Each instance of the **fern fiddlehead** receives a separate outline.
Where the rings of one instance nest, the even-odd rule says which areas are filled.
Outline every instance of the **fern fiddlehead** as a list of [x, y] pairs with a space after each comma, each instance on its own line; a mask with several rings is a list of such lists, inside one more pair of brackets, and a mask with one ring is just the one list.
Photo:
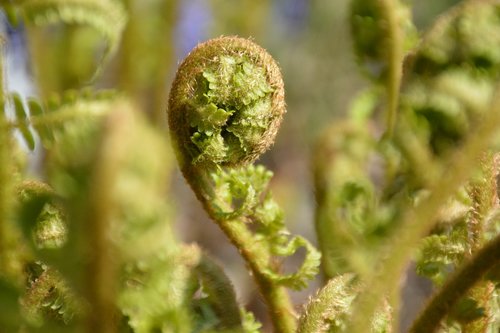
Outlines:
[[178, 156], [184, 173], [190, 164], [207, 164], [236, 165], [253, 161], [271, 145], [275, 136], [285, 110], [283, 81], [277, 65], [266, 51], [248, 40], [231, 37], [224, 37], [201, 44], [195, 48], [180, 66], [170, 94], [169, 107], [169, 124], [174, 140], [179, 152]]
[[[272, 145], [285, 110], [283, 82], [277, 64], [265, 50], [248, 40], [235, 37], [221, 37], [201, 44], [194, 49], [180, 66], [170, 92], [168, 116], [171, 135], [181, 169], [186, 179], [210, 216], [226, 234], [245, 259], [269, 307], [272, 321], [277, 332], [293, 332], [296, 326], [294, 311], [285, 287], [299, 289], [305, 286], [305, 281], [316, 274], [320, 255], [306, 240], [300, 237], [289, 238], [283, 222], [283, 214], [266, 189], [272, 174], [261, 166], [254, 167], [251, 163]], [[292, 255], [300, 246], [307, 250], [305, 261], [295, 274], [283, 275], [280, 271], [278, 258]], [[249, 229], [250, 224], [256, 225], [255, 232]]]

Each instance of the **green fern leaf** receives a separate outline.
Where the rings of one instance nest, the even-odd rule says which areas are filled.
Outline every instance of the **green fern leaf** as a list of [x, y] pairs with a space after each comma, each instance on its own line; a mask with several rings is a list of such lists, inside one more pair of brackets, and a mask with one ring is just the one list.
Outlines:
[[450, 272], [453, 266], [459, 264], [468, 250], [467, 241], [467, 230], [464, 228], [457, 228], [448, 235], [432, 235], [423, 239], [422, 242], [416, 268], [418, 274], [428, 277], [438, 284], [442, 284]]
[[[47, 124], [42, 122], [43, 123], [34, 123], [34, 127], [40, 138], [42, 142], [43, 146], [47, 147], [54, 141], [54, 137], [52, 132], [50, 128]], [[44, 114], [44, 111], [41, 104], [37, 100], [33, 98], [29, 98], [27, 101], [29, 110], [30, 110], [30, 114], [32, 118], [42, 118]]]
[[282, 246], [273, 246], [274, 253], [281, 256], [292, 256], [299, 248], [304, 247], [306, 250], [306, 256], [301, 266], [295, 273], [289, 274], [278, 274], [271, 270], [265, 270], [264, 273], [270, 280], [295, 290], [301, 290], [307, 286], [307, 281], [312, 279], [318, 274], [321, 258], [321, 254], [305, 239], [299, 236], [296, 236], [290, 241]]
[[10, 96], [12, 101], [16, 115], [17, 120], [18, 128], [23, 137], [26, 144], [30, 150], [34, 150], [35, 146], [35, 141], [32, 133], [28, 126], [28, 114], [21, 98], [18, 93], [14, 93]]
[[243, 310], [242, 309], [243, 327], [243, 332], [246, 333], [260, 333], [260, 329], [262, 326], [262, 324], [256, 320], [254, 316], [251, 312], [247, 312]]

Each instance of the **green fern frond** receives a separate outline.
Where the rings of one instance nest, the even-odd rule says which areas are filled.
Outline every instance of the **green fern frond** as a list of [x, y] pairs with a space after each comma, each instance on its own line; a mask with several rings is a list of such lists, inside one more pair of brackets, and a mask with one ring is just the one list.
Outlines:
[[251, 312], [247, 312], [241, 309], [243, 321], [243, 332], [246, 333], [260, 333], [260, 329], [262, 326], [262, 324], [256, 320], [254, 316]]
[[462, 143], [467, 134], [476, 125], [481, 113], [489, 108], [500, 73], [500, 50], [496, 46], [500, 40], [500, 20], [497, 14], [500, 7], [497, 1], [485, 0], [487, 1], [466, 1], [457, 6], [441, 17], [427, 33], [413, 55], [407, 59], [401, 102], [402, 109], [417, 116], [418, 122], [413, 124], [411, 131], [416, 132], [423, 127], [427, 128], [426, 147], [429, 142], [434, 154], [440, 155]]
[[289, 239], [289, 233], [285, 227], [283, 213], [270, 194], [267, 189], [272, 173], [262, 166], [249, 165], [238, 169], [231, 169], [227, 170], [221, 169], [212, 174], [214, 185], [214, 195], [209, 202], [217, 217], [227, 221], [235, 220], [227, 223], [254, 223], [256, 227], [254, 235], [254, 241], [259, 243], [263, 247], [267, 249], [268, 256], [289, 257], [302, 247], [306, 249], [306, 256], [302, 264], [295, 273], [284, 275], [276, 270], [267, 263], [261, 267], [261, 273], [268, 279], [279, 285], [283, 285], [293, 289], [301, 289], [305, 287], [308, 281], [317, 274], [321, 256], [319, 252], [305, 239], [299, 236]]
[[103, 57], [103, 62], [108, 59], [116, 50], [119, 44], [122, 32], [126, 24], [127, 16], [122, 4], [118, 1], [114, 0], [20, 0], [17, 4], [22, 11], [24, 19], [36, 25], [45, 25], [60, 22], [68, 24], [79, 24], [91, 26], [104, 36], [108, 43], [107, 50]]
[[273, 270], [267, 269], [264, 271], [264, 275], [268, 277], [272, 281], [279, 285], [283, 285], [295, 290], [300, 290], [306, 287], [308, 282], [314, 278], [318, 273], [321, 259], [321, 253], [316, 250], [307, 240], [300, 236], [296, 236], [287, 243], [281, 246], [277, 245], [274, 245], [271, 251], [275, 254], [284, 257], [293, 255], [299, 248], [304, 248], [306, 252], [306, 255], [300, 267], [295, 273], [289, 274], [276, 274]]
[[23, 310], [29, 321], [34, 325], [43, 325], [50, 321], [55, 321], [64, 324], [69, 324], [75, 316], [81, 316], [84, 311], [83, 300], [77, 298], [75, 294], [70, 290], [67, 284], [62, 277], [52, 268], [40, 263], [32, 263], [37, 266], [40, 273], [30, 279], [26, 292], [21, 299], [21, 303]]
[[[191, 280], [192, 252], [180, 247], [175, 240], [168, 222], [170, 211], [164, 196], [164, 186], [169, 173], [168, 151], [160, 135], [147, 126], [145, 121], [127, 102], [120, 99], [111, 100], [105, 99], [80, 98], [75, 102], [55, 108], [45, 117], [78, 114], [82, 113], [86, 115], [76, 123], [68, 122], [60, 133], [57, 144], [50, 149], [48, 177], [51, 184], [67, 205], [68, 214], [73, 218], [69, 228], [70, 236], [64, 252], [78, 258], [84, 253], [95, 253], [87, 257], [107, 260], [101, 265], [91, 260], [85, 267], [66, 265], [64, 274], [73, 275], [75, 285], [84, 268], [94, 274], [85, 274], [84, 289], [92, 309], [101, 317], [95, 325], [114, 325], [113, 312], [119, 309], [123, 316], [123, 322], [137, 333], [143, 333], [159, 330], [186, 333], [196, 324], [191, 313], [189, 288]], [[105, 298], [89, 286], [107, 286]], [[77, 238], [71, 235], [78, 235], [85, 242], [77, 242]], [[104, 312], [112, 314], [105, 318]]]
[[397, 43], [402, 43], [402, 52], [407, 52], [416, 44], [418, 35], [417, 31], [411, 20], [411, 10], [404, 1], [376, 0], [362, 1], [364, 0], [355, 0], [351, 2], [350, 22], [351, 30], [354, 41], [354, 50], [362, 70], [372, 78], [377, 79], [385, 79], [391, 62], [395, 61], [398, 62], [402, 59], [392, 59], [392, 49], [401, 47]]
[[[41, 140], [42, 144], [46, 147], [50, 146], [50, 144], [54, 141], [54, 137], [51, 129], [47, 124], [41, 123], [34, 126]], [[40, 118], [44, 115], [44, 111], [40, 103], [35, 98], [30, 98], [27, 102], [30, 111], [30, 115], [34, 118]]]
[[344, 326], [344, 322], [347, 318], [351, 304], [355, 297], [355, 289], [352, 285], [353, 276], [349, 274], [345, 274], [336, 277], [329, 280], [327, 284], [306, 304], [300, 318], [297, 333], [304, 333], [340, 332]]
[[60, 204], [56, 203], [56, 196], [54, 191], [47, 184], [34, 180], [26, 180], [17, 185], [17, 198], [18, 196], [17, 218], [19, 225], [23, 231], [25, 239], [35, 253], [44, 249], [54, 249], [61, 248], [67, 240], [68, 236], [68, 232], [67, 217], [63, 211]]
[[423, 239], [416, 267], [417, 273], [430, 278], [439, 285], [442, 284], [453, 268], [453, 266], [458, 265], [468, 252], [467, 237], [467, 232], [463, 225], [461, 229], [454, 231], [449, 235], [432, 235]]
[[389, 236], [394, 225], [398, 221], [394, 218], [398, 213], [397, 204], [408, 198], [408, 190], [402, 187], [402, 170], [401, 154], [389, 143], [382, 141], [378, 143], [370, 131], [371, 122], [359, 119], [335, 123], [323, 134], [315, 148], [314, 159], [314, 171], [317, 205], [315, 226], [323, 255], [323, 269], [329, 278], [341, 273], [352, 272], [362, 274], [371, 268], [374, 258], [379, 251], [384, 240]]
[[[246, 168], [236, 169], [218, 172], [211, 175], [215, 186], [214, 201], [212, 204], [215, 212], [220, 217], [224, 219], [230, 219], [237, 218], [251, 214], [259, 203], [260, 197], [265, 190], [273, 174], [261, 166], [256, 167], [252, 165]], [[229, 209], [222, 207], [230, 207]]]
[[[314, 297], [310, 298], [309, 302], [305, 305], [299, 321], [297, 333], [320, 333], [324, 332], [335, 333], [344, 333], [350, 319], [351, 311], [351, 307], [360, 289], [352, 274], [344, 274], [330, 279], [327, 283]], [[375, 313], [371, 320], [371, 333], [392, 333], [392, 310], [388, 302], [384, 300], [379, 308]], [[364, 320], [370, 320], [365, 317]]]
[[[441, 300], [442, 304], [450, 303], [446, 323], [441, 324], [444, 330], [452, 332], [457, 327], [461, 327], [461, 331], [482, 332], [490, 331], [498, 319], [494, 319], [497, 300], [496, 287], [494, 283], [495, 268], [491, 270], [486, 279], [481, 280], [470, 286], [470, 290], [462, 292], [460, 299], [456, 298], [454, 303], [448, 300], [456, 291], [449, 285], [453, 279], [466, 281], [468, 278], [456, 278], [458, 273], [450, 274], [461, 270], [470, 258], [476, 254], [488, 240], [499, 235], [493, 224], [499, 205], [497, 187], [499, 167], [498, 160], [492, 152], [482, 153], [480, 160], [480, 168], [460, 192], [463, 197], [459, 200], [453, 198], [440, 214], [440, 222], [443, 216], [448, 216], [448, 221], [439, 223], [431, 235], [422, 240], [420, 251], [417, 261], [417, 273], [430, 278], [437, 286], [442, 286], [443, 290], [450, 289], [447, 296]], [[464, 214], [463, 205], [467, 208]], [[435, 298], [434, 305], [438, 303]], [[424, 321], [419, 321], [422, 326]]]
[[97, 91], [89, 90], [75, 91], [71, 90], [64, 93], [60, 96], [56, 95], [52, 96], [49, 100], [43, 103], [37, 99], [31, 97], [27, 99], [26, 103], [28, 108], [25, 107], [25, 103], [17, 93], [9, 94], [12, 100], [16, 111], [16, 120], [8, 125], [20, 130], [26, 143], [30, 149], [34, 149], [35, 143], [36, 142], [31, 131], [35, 132], [40, 138], [41, 142], [45, 148], [51, 148], [55, 141], [59, 141], [59, 137], [63, 136], [63, 132], [78, 124], [79, 121], [88, 118], [100, 117], [105, 114], [109, 103], [117, 98], [117, 94], [113, 91]]
[[118, 296], [117, 303], [122, 313], [126, 316], [128, 324], [135, 333], [146, 333], [163, 328], [173, 332], [188, 333], [197, 323], [194, 316], [190, 314], [190, 303], [187, 299], [186, 288], [190, 273], [185, 259], [180, 252], [172, 252], [168, 255], [162, 254], [126, 264], [123, 271], [125, 279]]

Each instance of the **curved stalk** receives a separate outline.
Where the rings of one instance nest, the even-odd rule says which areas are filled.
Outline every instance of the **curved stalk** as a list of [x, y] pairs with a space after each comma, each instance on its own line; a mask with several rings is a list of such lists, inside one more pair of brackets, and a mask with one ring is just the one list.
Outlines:
[[214, 212], [213, 207], [207, 199], [205, 190], [209, 190], [210, 186], [206, 181], [206, 175], [201, 174], [193, 168], [188, 167], [191, 171], [184, 170], [186, 177], [197, 197], [210, 217], [221, 229], [226, 235], [230, 241], [239, 251], [251, 271], [260, 293], [264, 299], [268, 308], [269, 315], [276, 333], [291, 333], [296, 331], [296, 315], [289, 295], [285, 287], [274, 282], [263, 271], [269, 267], [269, 263], [271, 259], [269, 252], [266, 248], [254, 240], [252, 233], [246, 226], [244, 221], [234, 220], [226, 220], [221, 218]]
[[198, 261], [194, 269], [198, 276], [198, 279], [202, 282], [203, 290], [208, 296], [209, 301], [220, 319], [219, 327], [236, 330], [241, 329], [242, 321], [240, 310], [236, 300], [236, 295], [232, 283], [219, 265], [205, 253], [200, 253], [199, 256]]
[[466, 294], [468, 290], [474, 286], [492, 267], [500, 263], [500, 235], [497, 236], [482, 248], [464, 265], [463, 265], [433, 297], [420, 315], [414, 322], [409, 332], [412, 333], [431, 333], [437, 330], [441, 321], [450, 311], [460, 298]]
[[388, 69], [386, 81], [387, 104], [386, 127], [386, 135], [390, 138], [393, 134], [396, 121], [398, 106], [400, 88], [402, 76], [403, 61], [404, 57], [403, 44], [403, 34], [399, 21], [395, 0], [382, 0], [381, 4], [385, 14], [388, 26], [388, 33], [387, 40], [389, 48], [388, 55]]

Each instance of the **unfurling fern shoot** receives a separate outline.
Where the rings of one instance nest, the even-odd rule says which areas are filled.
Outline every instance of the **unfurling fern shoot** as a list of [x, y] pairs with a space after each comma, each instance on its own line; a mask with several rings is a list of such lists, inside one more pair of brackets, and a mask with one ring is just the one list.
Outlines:
[[173, 140], [178, 152], [178, 157], [184, 173], [187, 164], [203, 167], [208, 164], [235, 165], [252, 162], [272, 144], [285, 110], [283, 81], [277, 64], [266, 51], [249, 40], [235, 37], [223, 37], [200, 44], [193, 50], [179, 67], [170, 95], [169, 104], [169, 124]]
[[[180, 166], [184, 176], [210, 216], [226, 234], [245, 259], [268, 305], [271, 318], [277, 332], [294, 332], [296, 325], [294, 310], [284, 287], [299, 289], [305, 286], [305, 281], [316, 275], [320, 254], [302, 237], [289, 238], [283, 222], [283, 214], [266, 189], [272, 173], [261, 166], [255, 167], [250, 164], [272, 145], [285, 110], [283, 81], [278, 65], [264, 49], [248, 40], [236, 37], [221, 37], [198, 45], [180, 65], [170, 93], [168, 114], [170, 131]], [[292, 255], [300, 246], [307, 249], [306, 259], [295, 274], [282, 274], [278, 258]], [[249, 224], [255, 224], [256, 228], [249, 229]]]

